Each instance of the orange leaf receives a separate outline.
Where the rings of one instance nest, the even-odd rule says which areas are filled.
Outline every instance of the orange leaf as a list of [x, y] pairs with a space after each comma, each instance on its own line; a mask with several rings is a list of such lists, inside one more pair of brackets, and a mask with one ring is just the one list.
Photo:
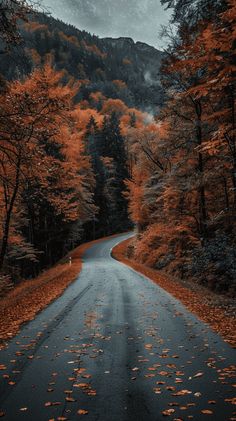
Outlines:
[[87, 415], [88, 413], [88, 411], [81, 409], [79, 410], [78, 410], [77, 414], [80, 415]]
[[169, 409], [162, 411], [162, 413], [163, 416], [168, 416], [172, 415], [175, 411], [174, 409]]
[[204, 409], [206, 410], [201, 410], [201, 413], [208, 415], [212, 415], [213, 413], [213, 411], [212, 410]]

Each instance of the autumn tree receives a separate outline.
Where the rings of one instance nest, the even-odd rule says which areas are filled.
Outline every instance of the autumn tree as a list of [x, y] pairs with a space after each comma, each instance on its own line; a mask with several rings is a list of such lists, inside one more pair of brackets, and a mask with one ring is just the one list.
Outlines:
[[1, 0], [0, 9], [0, 38], [6, 46], [18, 44], [20, 42], [21, 38], [19, 31], [18, 24], [20, 20], [25, 21], [29, 15], [33, 11], [33, 7], [39, 4], [39, 2], [28, 0]]
[[[155, 148], [150, 143], [149, 139], [136, 134], [137, 141], [132, 143], [136, 153], [133, 168], [133, 180], [128, 183], [129, 193], [129, 209], [139, 228], [138, 240], [134, 245], [134, 257], [156, 268], [164, 268], [182, 277], [192, 276], [218, 290], [233, 288], [235, 275], [235, 172], [235, 70], [233, 53], [235, 41], [235, 2], [230, 0], [226, 2], [220, 0], [212, 10], [212, 1], [166, 1], [162, 3], [174, 8], [173, 21], [178, 25], [176, 37], [171, 37], [162, 71], [167, 100], [157, 120]], [[164, 136], [159, 131], [158, 125], [164, 125], [167, 129]], [[148, 132], [148, 126], [143, 131]], [[226, 249], [228, 258], [225, 258]]]
[[[48, 64], [42, 69], [37, 69], [25, 82], [13, 82], [8, 84], [6, 92], [1, 99], [0, 122], [0, 158], [1, 169], [0, 176], [3, 199], [1, 209], [1, 214], [3, 233], [1, 240], [0, 267], [3, 267], [4, 259], [8, 250], [9, 241], [20, 235], [20, 227], [24, 226], [24, 219], [29, 220], [32, 227], [29, 238], [34, 245], [35, 241], [33, 231], [37, 231], [36, 214], [38, 219], [38, 224], [49, 222], [45, 213], [45, 202], [51, 210], [51, 223], [53, 217], [62, 221], [88, 220], [93, 212], [91, 186], [86, 186], [85, 179], [89, 170], [89, 163], [83, 152], [83, 147], [76, 136], [76, 125], [70, 117], [71, 99], [77, 91], [77, 87], [59, 85], [63, 74], [54, 72]], [[36, 241], [40, 249], [40, 241]], [[48, 250], [43, 250], [46, 254]]]

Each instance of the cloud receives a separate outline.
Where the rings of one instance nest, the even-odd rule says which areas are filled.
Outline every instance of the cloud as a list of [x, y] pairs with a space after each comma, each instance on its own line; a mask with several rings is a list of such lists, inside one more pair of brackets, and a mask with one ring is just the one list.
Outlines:
[[165, 11], [161, 5], [159, 0], [42, 0], [42, 3], [51, 11], [52, 15], [66, 22], [74, 25], [80, 29], [84, 29], [101, 37], [118, 37], [122, 36], [131, 37], [136, 41], [142, 41], [160, 48], [163, 42], [159, 40], [158, 33], [162, 24], [167, 24], [170, 17], [170, 12]]

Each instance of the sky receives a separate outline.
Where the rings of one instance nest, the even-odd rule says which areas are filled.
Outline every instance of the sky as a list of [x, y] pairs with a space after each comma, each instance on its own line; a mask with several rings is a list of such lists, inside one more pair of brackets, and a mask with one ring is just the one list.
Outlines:
[[171, 14], [170, 10], [165, 11], [164, 7], [160, 4], [160, 0], [41, 0], [43, 5], [53, 16], [62, 20], [67, 23], [71, 23], [80, 29], [84, 29], [93, 34], [103, 37], [130, 37], [137, 41], [145, 42], [161, 50], [164, 44], [158, 35], [162, 25], [167, 24], [170, 18]]

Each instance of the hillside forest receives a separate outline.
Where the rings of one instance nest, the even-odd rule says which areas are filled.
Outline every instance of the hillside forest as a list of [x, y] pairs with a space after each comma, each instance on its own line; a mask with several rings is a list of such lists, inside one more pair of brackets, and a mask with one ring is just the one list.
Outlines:
[[218, 292], [225, 292], [232, 295], [235, 291], [236, 269], [235, 219], [236, 213], [235, 65], [235, 36], [236, 4], [234, 0], [161, 0], [164, 6], [173, 10], [171, 27], [163, 28], [163, 35], [169, 44], [164, 52], [130, 38], [102, 39], [33, 10], [33, 5], [26, 1], [4, 0], [0, 6], [0, 222], [0, 262], [1, 294], [23, 279], [34, 277], [57, 262], [71, 250], [83, 242], [112, 234], [135, 229], [137, 233], [129, 247], [129, 256], [138, 261], [177, 278], [194, 280]]

